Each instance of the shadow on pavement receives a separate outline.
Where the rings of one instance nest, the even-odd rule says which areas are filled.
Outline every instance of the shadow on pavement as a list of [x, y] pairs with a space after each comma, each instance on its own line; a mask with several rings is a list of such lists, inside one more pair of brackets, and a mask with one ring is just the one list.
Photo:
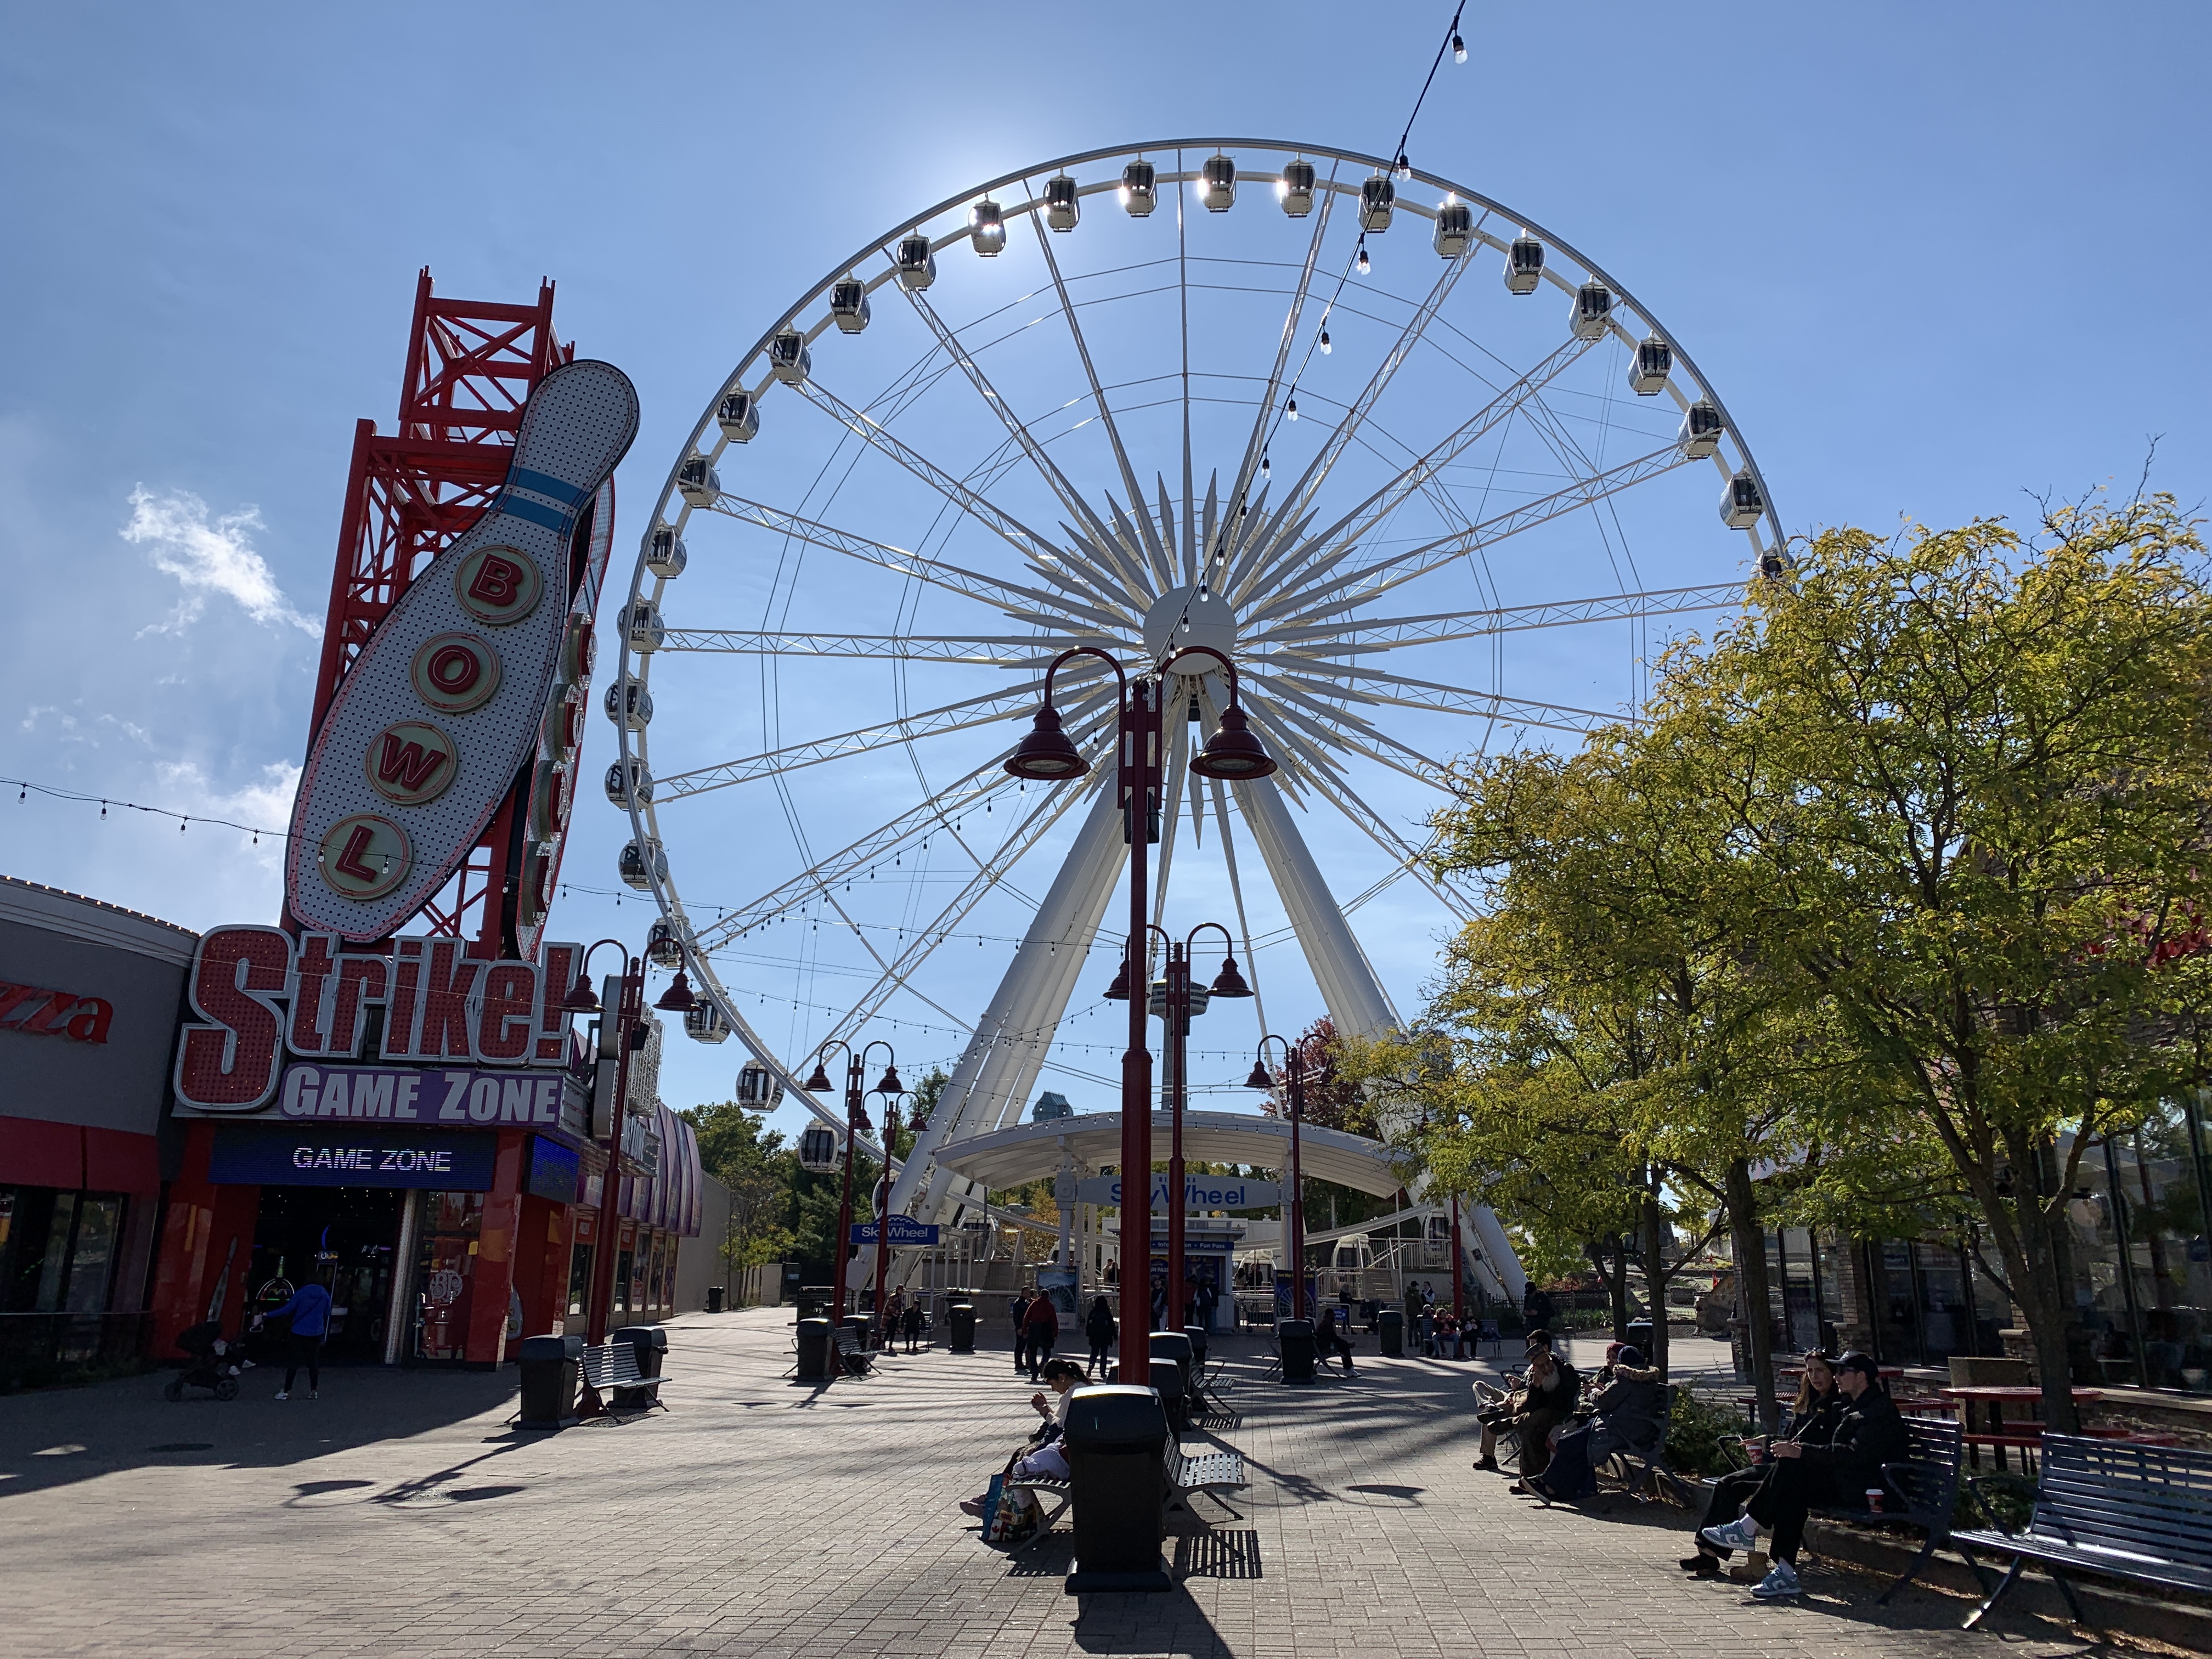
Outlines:
[[1180, 1659], [1231, 1659], [1231, 1650], [1195, 1601], [1179, 1585], [1169, 1593], [1080, 1595], [1073, 1632], [1076, 1649], [1086, 1654], [1174, 1656]]
[[[283, 1372], [263, 1367], [245, 1373], [240, 1398], [225, 1403], [204, 1396], [170, 1403], [161, 1393], [171, 1373], [161, 1371], [85, 1387], [0, 1397], [0, 1498], [78, 1483], [110, 1473], [145, 1466], [276, 1468], [375, 1443], [405, 1438], [488, 1416], [487, 1434], [509, 1443], [504, 1420], [515, 1405], [518, 1373], [373, 1367], [325, 1368], [319, 1400], [273, 1401]], [[534, 1444], [536, 1437], [515, 1435], [511, 1443]]]

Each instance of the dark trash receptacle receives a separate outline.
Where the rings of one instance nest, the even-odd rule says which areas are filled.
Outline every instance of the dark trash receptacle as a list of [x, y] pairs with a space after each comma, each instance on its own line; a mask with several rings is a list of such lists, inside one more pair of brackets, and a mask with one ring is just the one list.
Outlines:
[[1189, 1373], [1191, 1345], [1187, 1335], [1179, 1332], [1154, 1332], [1149, 1335], [1150, 1382], [1158, 1392], [1171, 1430], [1180, 1432], [1191, 1427]]
[[1385, 1308], [1378, 1314], [1379, 1351], [1382, 1355], [1391, 1357], [1402, 1357], [1404, 1351], [1405, 1314], [1401, 1309]]
[[709, 1313], [718, 1313], [723, 1310], [725, 1293], [725, 1287], [717, 1285], [708, 1287], [706, 1311]]
[[967, 1302], [957, 1301], [951, 1304], [948, 1314], [948, 1349], [953, 1353], [974, 1353], [976, 1314], [974, 1306]]
[[583, 1342], [580, 1335], [542, 1335], [525, 1338], [520, 1345], [520, 1408], [516, 1427], [527, 1430], [556, 1431], [576, 1424]]
[[872, 1322], [870, 1316], [864, 1314], [851, 1314], [845, 1316], [842, 1322], [843, 1328], [854, 1335], [864, 1349], [873, 1346], [871, 1337]]
[[[1638, 1348], [1650, 1364], [1654, 1350], [1652, 1322], [1649, 1318], [1632, 1320], [1626, 1327], [1626, 1340], [1628, 1345]], [[1556, 1345], [1564, 1354], [1565, 1349], [1564, 1334], [1560, 1333], [1560, 1339]]]
[[1063, 1440], [1071, 1469], [1076, 1566], [1065, 1583], [1067, 1593], [1170, 1590], [1173, 1584], [1161, 1551], [1165, 1501], [1164, 1453], [1170, 1437], [1169, 1423], [1158, 1393], [1147, 1386], [1111, 1385], [1078, 1388], [1070, 1400]]
[[1309, 1320], [1285, 1320], [1278, 1324], [1278, 1340], [1282, 1364], [1282, 1380], [1286, 1383], [1313, 1382], [1315, 1376], [1316, 1349], [1313, 1323]]
[[[634, 1350], [640, 1377], [661, 1376], [668, 1344], [666, 1329], [658, 1325], [638, 1325], [618, 1328], [608, 1339], [611, 1344], [629, 1344]], [[615, 1389], [610, 1403], [615, 1410], [645, 1409], [653, 1403], [657, 1391], [651, 1389]]]
[[818, 1317], [799, 1319], [797, 1325], [797, 1379], [802, 1382], [826, 1382], [830, 1378], [831, 1328], [829, 1319]]

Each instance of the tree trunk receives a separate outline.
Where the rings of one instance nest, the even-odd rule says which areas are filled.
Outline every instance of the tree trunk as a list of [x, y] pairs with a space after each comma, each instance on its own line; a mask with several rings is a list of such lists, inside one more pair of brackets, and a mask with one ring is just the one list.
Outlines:
[[1747, 1159], [1737, 1158], [1729, 1164], [1724, 1182], [1740, 1304], [1743, 1316], [1755, 1401], [1761, 1430], [1767, 1434], [1780, 1433], [1779, 1406], [1774, 1392], [1770, 1291], [1763, 1232], [1758, 1214], [1756, 1194]]
[[1614, 1340], [1626, 1341], [1630, 1316], [1627, 1287], [1627, 1268], [1628, 1255], [1626, 1240], [1616, 1233], [1612, 1239], [1611, 1265], [1607, 1273], [1607, 1285], [1613, 1309]]
[[1666, 1316], [1666, 1288], [1668, 1274], [1664, 1260], [1666, 1222], [1656, 1193], [1647, 1189], [1644, 1200], [1644, 1267], [1651, 1331], [1650, 1351], [1644, 1356], [1647, 1365], [1657, 1369], [1663, 1381], [1668, 1370], [1668, 1335]]
[[2054, 1222], [2034, 1196], [2023, 1193], [2016, 1205], [2016, 1216], [2027, 1267], [2026, 1283], [2015, 1287], [2034, 1345], [2046, 1427], [2059, 1433], [2078, 1433], [2080, 1425], [2072, 1391], [2072, 1364], [2069, 1329], [2072, 1319], [2068, 1241], [2053, 1236], [2064, 1229], [2063, 1212]]

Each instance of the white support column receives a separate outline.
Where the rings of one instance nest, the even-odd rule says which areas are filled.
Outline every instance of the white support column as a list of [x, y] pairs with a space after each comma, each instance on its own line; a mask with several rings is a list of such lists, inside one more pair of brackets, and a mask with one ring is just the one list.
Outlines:
[[1270, 778], [1234, 783], [1232, 787], [1334, 1023], [1345, 1035], [1370, 1035], [1398, 1027], [1399, 1018], [1328, 887], [1282, 795]]

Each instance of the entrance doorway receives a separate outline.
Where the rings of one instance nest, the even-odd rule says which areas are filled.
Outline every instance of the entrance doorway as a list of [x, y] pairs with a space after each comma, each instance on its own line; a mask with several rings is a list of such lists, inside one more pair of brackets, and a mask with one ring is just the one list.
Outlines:
[[263, 1187], [247, 1280], [249, 1313], [264, 1314], [283, 1304], [298, 1285], [325, 1272], [334, 1302], [324, 1357], [327, 1363], [377, 1364], [382, 1361], [405, 1192], [366, 1187]]

